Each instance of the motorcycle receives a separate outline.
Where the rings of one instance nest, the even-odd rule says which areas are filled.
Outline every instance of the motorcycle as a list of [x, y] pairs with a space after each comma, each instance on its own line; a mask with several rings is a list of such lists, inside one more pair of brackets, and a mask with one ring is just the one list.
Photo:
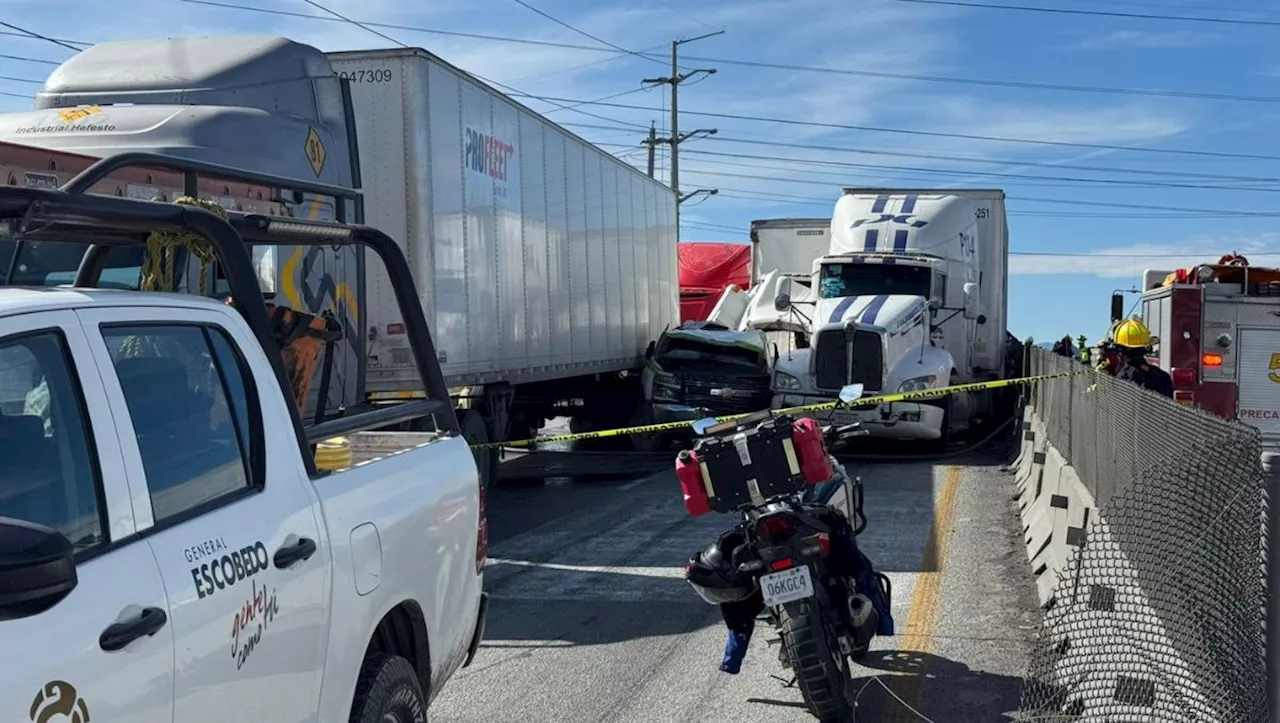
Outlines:
[[[854, 538], [866, 528], [860, 477], [850, 478], [844, 466], [829, 453], [828, 448], [869, 433], [858, 423], [820, 427], [811, 419], [797, 419], [770, 411], [723, 423], [711, 418], [693, 424], [698, 439], [692, 450], [681, 451], [676, 463], [690, 513], [739, 513], [740, 521], [705, 552], [695, 555], [686, 568], [686, 578], [704, 600], [754, 616], [760, 612], [780, 635], [780, 663], [791, 670], [810, 712], [823, 721], [849, 720], [853, 712], [847, 689], [851, 678], [850, 661], [865, 657], [875, 634], [892, 634], [889, 582], [858, 549]], [[735, 668], [727, 668], [735, 633], [731, 626], [724, 670], [735, 673], [751, 634], [748, 627]], [[862, 397], [861, 384], [843, 388], [837, 408]], [[844, 493], [844, 499], [828, 505], [832, 486]]]

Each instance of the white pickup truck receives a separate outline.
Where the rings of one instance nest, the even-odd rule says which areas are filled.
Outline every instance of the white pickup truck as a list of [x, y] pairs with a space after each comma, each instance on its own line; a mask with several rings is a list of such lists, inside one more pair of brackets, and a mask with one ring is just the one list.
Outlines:
[[[236, 306], [193, 294], [0, 286], [0, 644], [7, 661], [0, 683], [0, 721], [244, 722], [255, 721], [426, 721], [428, 705], [448, 678], [473, 658], [483, 633], [485, 606], [481, 575], [488, 543], [477, 465], [446, 400], [441, 432], [361, 432], [349, 418], [326, 423], [350, 440], [354, 463], [328, 473], [316, 471], [310, 435], [288, 393], [278, 348], [270, 348], [265, 315], [241, 229], [269, 228], [266, 218], [219, 219], [211, 213], [164, 204], [34, 189], [0, 189], [0, 238], [21, 218], [36, 224], [28, 239], [54, 238], [95, 218], [94, 237], [145, 244], [145, 222], [173, 231], [186, 223], [212, 230]], [[292, 233], [309, 235], [304, 223], [292, 222]]]

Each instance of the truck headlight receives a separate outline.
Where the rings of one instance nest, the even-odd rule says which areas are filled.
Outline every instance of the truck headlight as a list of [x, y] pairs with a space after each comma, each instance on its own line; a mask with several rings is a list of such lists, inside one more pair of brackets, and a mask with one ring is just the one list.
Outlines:
[[652, 403], [680, 403], [682, 390], [679, 379], [673, 374], [662, 372], [655, 374], [652, 391]]
[[801, 389], [801, 385], [800, 381], [797, 377], [781, 372], [775, 372], [773, 387], [775, 390], [786, 391], [797, 391]]
[[922, 391], [934, 388], [937, 378], [933, 375], [929, 375], [905, 380], [899, 387], [899, 392], [907, 392]]

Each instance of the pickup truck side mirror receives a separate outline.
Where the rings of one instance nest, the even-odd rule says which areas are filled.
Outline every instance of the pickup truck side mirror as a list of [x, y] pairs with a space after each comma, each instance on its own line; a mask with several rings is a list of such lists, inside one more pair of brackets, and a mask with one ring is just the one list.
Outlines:
[[963, 317], [966, 319], [977, 319], [981, 316], [980, 311], [979, 284], [972, 282], [966, 282], [963, 287]]
[[0, 516], [0, 620], [27, 617], [41, 613], [51, 608], [67, 596], [78, 584], [73, 544], [61, 533], [44, 525]]

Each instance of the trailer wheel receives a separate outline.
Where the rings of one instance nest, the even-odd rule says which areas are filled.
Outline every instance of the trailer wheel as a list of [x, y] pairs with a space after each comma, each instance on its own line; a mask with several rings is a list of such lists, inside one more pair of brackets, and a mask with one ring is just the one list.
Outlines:
[[[489, 442], [488, 430], [483, 417], [478, 410], [469, 409], [463, 414], [460, 424], [463, 438], [470, 444], [485, 444]], [[489, 489], [497, 476], [498, 449], [472, 449], [480, 476], [482, 487]]]

